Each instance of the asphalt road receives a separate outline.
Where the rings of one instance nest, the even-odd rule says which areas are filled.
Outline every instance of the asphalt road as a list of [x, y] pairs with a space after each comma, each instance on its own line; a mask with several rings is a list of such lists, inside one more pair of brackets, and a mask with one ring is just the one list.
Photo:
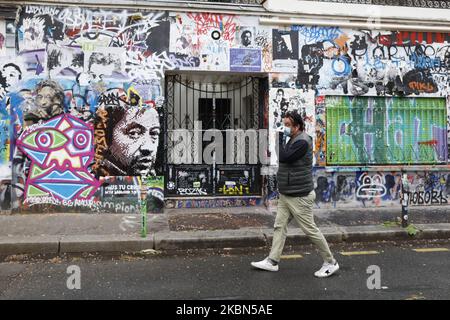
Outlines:
[[[341, 267], [339, 273], [327, 279], [317, 279], [312, 274], [322, 265], [319, 255], [312, 246], [293, 247], [286, 248], [279, 272], [274, 273], [255, 270], [250, 266], [250, 262], [264, 258], [268, 249], [188, 252], [174, 254], [156, 253], [144, 255], [98, 256], [89, 255], [58, 258], [17, 256], [8, 257], [0, 263], [0, 299], [217, 299], [221, 300], [244, 299], [419, 299], [450, 299], [450, 242], [413, 242], [331, 245]], [[79, 267], [81, 289], [68, 290], [67, 279], [72, 275], [67, 273], [67, 268], [74, 265]], [[366, 271], [370, 266], [378, 266], [380, 271], [380, 282], [378, 288], [368, 289], [368, 278], [375, 275]], [[437, 250], [433, 252], [417, 252], [413, 250], [423, 248]], [[369, 283], [377, 285], [372, 277]]]

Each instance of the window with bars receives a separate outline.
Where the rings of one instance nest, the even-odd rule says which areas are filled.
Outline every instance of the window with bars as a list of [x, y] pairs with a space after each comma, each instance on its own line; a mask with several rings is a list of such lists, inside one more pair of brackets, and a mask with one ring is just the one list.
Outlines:
[[437, 98], [374, 97], [327, 96], [326, 104], [327, 165], [362, 165], [407, 164], [434, 164], [446, 162], [448, 158], [447, 135], [447, 115], [445, 99]]

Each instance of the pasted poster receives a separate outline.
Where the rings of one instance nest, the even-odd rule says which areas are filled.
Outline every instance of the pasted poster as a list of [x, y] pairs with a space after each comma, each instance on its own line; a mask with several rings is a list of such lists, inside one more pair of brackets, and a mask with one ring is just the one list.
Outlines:
[[296, 111], [301, 114], [305, 124], [305, 130], [311, 137], [315, 137], [315, 101], [314, 103], [315, 96], [314, 91], [305, 91], [297, 89], [283, 88], [271, 88], [269, 94], [270, 105], [269, 106], [269, 128], [275, 130], [280, 131], [284, 130], [283, 120], [287, 111]]
[[250, 49], [234, 48], [230, 48], [230, 71], [245, 72], [261, 72], [261, 49]]
[[292, 31], [279, 30], [273, 29], [272, 32], [273, 63], [273, 72], [277, 72], [296, 73], [298, 69], [299, 46], [298, 39], [298, 32]]
[[124, 48], [104, 47], [95, 47], [94, 51], [84, 51], [84, 66], [85, 72], [90, 73], [93, 77], [103, 79], [113, 79], [116, 81], [121, 80], [125, 80], [128, 78], [125, 70], [126, 62], [126, 53]]
[[99, 195], [94, 208], [99, 212], [126, 213], [140, 213], [141, 186], [138, 177], [122, 176], [110, 177], [101, 177], [100, 180], [102, 183]]
[[314, 91], [305, 91], [300, 89], [282, 88], [271, 88], [269, 92], [269, 121], [270, 143], [271, 165], [278, 165], [278, 157], [275, 150], [276, 146], [277, 132], [282, 132], [284, 129], [284, 120], [286, 112], [295, 110], [302, 115], [305, 126], [305, 132], [313, 138], [313, 145], [314, 143], [316, 133], [315, 96]]

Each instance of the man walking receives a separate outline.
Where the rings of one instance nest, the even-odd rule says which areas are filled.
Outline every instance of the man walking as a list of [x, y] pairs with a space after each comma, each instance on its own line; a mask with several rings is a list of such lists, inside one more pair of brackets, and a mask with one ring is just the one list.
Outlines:
[[330, 250], [326, 240], [321, 232], [315, 224], [312, 209], [315, 197], [314, 186], [312, 174], [313, 150], [313, 144], [312, 139], [304, 130], [304, 123], [300, 114], [295, 111], [290, 111], [285, 114], [284, 123], [285, 127], [284, 134], [285, 137], [290, 137], [290, 141], [280, 143], [279, 154], [279, 169], [277, 174], [278, 186], [280, 196], [278, 202], [277, 213], [275, 221], [273, 239], [271, 251], [268, 257], [261, 261], [250, 263], [254, 267], [269, 271], [278, 271], [278, 266], [286, 239], [288, 224], [294, 217], [302, 230], [312, 241], [317, 246], [324, 261], [322, 268], [313, 274], [317, 277], [326, 277], [330, 276], [337, 271], [339, 267]]

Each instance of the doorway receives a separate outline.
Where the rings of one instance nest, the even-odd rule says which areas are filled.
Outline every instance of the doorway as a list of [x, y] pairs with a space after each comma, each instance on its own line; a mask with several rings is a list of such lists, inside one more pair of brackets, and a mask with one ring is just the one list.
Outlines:
[[[268, 83], [267, 78], [243, 75], [228, 75], [223, 74], [172, 74], [166, 75], [165, 86], [166, 99], [165, 132], [165, 160], [166, 165], [165, 184], [165, 193], [166, 198], [203, 197], [231, 197], [262, 196], [262, 187], [260, 171], [260, 164], [247, 161], [250, 157], [250, 140], [245, 140], [246, 159], [244, 163], [227, 159], [227, 148], [238, 148], [239, 139], [230, 139], [226, 133], [235, 130], [263, 129], [263, 121], [264, 101], [267, 91]], [[207, 131], [212, 129], [220, 133], [222, 150], [216, 150], [213, 154], [213, 161], [207, 162], [204, 158], [204, 152], [215, 139], [202, 139]], [[182, 129], [188, 134], [185, 139], [177, 140], [175, 134]], [[182, 154], [176, 153], [181, 143], [185, 143]], [[189, 161], [182, 163], [178, 157], [183, 157]]]

